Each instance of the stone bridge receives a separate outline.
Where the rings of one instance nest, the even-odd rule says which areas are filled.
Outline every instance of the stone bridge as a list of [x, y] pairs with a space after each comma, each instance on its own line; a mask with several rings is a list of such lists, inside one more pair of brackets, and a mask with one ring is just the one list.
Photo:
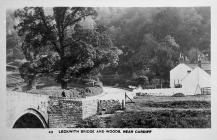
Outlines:
[[59, 97], [53, 97], [46, 95], [35, 94], [22, 92], [18, 92], [8, 91], [7, 94], [7, 123], [8, 127], [13, 128], [65, 128], [76, 127], [77, 124], [84, 119], [96, 114], [100, 114], [104, 109], [106, 113], [111, 113], [115, 111], [115, 110], [119, 110], [124, 108], [124, 100], [119, 100], [111, 99], [107, 100], [98, 98], [82, 98], [78, 99]]

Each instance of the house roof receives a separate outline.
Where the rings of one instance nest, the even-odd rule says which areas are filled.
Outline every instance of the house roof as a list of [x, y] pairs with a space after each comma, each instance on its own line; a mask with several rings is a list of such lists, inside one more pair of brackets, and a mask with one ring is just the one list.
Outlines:
[[188, 69], [193, 69], [193, 68], [184, 63], [181, 63], [179, 64], [169, 71], [174, 71], [175, 69], [179, 69], [180, 67], [184, 67]]
[[[201, 63], [201, 69], [202, 69], [208, 73], [209, 74], [211, 74], [211, 66], [210, 62], [206, 62], [208, 63]], [[185, 65], [192, 69], [192, 70], [196, 68], [197, 66], [198, 68], [198, 64], [192, 63], [181, 63], [178, 65], [171, 70], [171, 71], [175, 69], [176, 67], [177, 69], [177, 66], [179, 66], [180, 68], [181, 64], [184, 66]]]
[[[201, 63], [201, 69], [202, 69], [208, 73], [210, 74], [211, 72], [211, 64], [209, 63]], [[194, 69], [199, 66], [198, 65], [198, 64], [185, 64], [187, 65], [193, 69]]]

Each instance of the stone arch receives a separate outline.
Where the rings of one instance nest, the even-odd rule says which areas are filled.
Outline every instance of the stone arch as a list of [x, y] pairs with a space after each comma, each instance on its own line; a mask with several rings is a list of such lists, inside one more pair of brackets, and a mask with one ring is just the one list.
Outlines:
[[18, 117], [13, 124], [13, 128], [47, 128], [48, 126], [44, 118], [41, 113], [34, 109], [30, 109], [32, 108], [26, 110], [22, 113]]

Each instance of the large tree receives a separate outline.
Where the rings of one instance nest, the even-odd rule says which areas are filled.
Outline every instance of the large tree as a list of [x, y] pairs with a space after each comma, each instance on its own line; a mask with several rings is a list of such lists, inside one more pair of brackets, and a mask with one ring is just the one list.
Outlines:
[[19, 20], [19, 24], [15, 27], [18, 32], [18, 35], [24, 37], [24, 40], [22, 44], [22, 49], [27, 62], [21, 66], [20, 71], [22, 77], [27, 80], [30, 85], [31, 85], [36, 77], [40, 76], [49, 75], [55, 77], [58, 83], [60, 83], [62, 88], [67, 88], [67, 83], [76, 77], [87, 77], [91, 75], [95, 75], [103, 68], [105, 64], [116, 64], [118, 61], [119, 50], [115, 47], [113, 45], [108, 34], [105, 26], [96, 24], [91, 28], [84, 28], [81, 23], [83, 21], [88, 18], [94, 19], [97, 13], [93, 8], [77, 7], [73, 8], [65, 7], [55, 7], [52, 9], [45, 9], [41, 7], [25, 7], [25, 8], [16, 10], [15, 17]]

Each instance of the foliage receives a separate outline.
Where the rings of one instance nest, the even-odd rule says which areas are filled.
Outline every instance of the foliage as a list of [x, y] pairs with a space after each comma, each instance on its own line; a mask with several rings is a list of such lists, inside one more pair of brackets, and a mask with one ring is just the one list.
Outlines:
[[[204, 54], [210, 61], [210, 40], [211, 36], [210, 15], [210, 7], [160, 8], [93, 8], [78, 7], [74, 8], [63, 7], [50, 9], [52, 8], [30, 7], [17, 10], [14, 18], [12, 11], [7, 10], [7, 62], [18, 58], [23, 60], [23, 52], [29, 63], [39, 63], [42, 58], [48, 57], [49, 67], [40, 71], [38, 67], [34, 67], [35, 71], [35, 77], [42, 75], [47, 75], [48, 69], [51, 74], [58, 82], [63, 83], [70, 82], [73, 77], [90, 77], [90, 75], [94, 75], [104, 68], [106, 68], [100, 73], [113, 73], [117, 72], [130, 80], [133, 74], [141, 70], [145, 71], [144, 75], [148, 77], [150, 81], [154, 78], [159, 78], [165, 81], [169, 78], [169, 70], [177, 64], [179, 55], [181, 53], [188, 57], [193, 64], [197, 59], [197, 54]], [[103, 66], [111, 64], [117, 64], [117, 59], [120, 59], [117, 67], [107, 68]], [[19, 23], [17, 27], [17, 32], [12, 28], [15, 23]], [[21, 54], [21, 44], [18, 42], [23, 42], [23, 51]], [[12, 49], [15, 50], [13, 55], [10, 53]], [[109, 49], [105, 49], [103, 46], [108, 46]], [[16, 37], [18, 33], [21, 38]], [[101, 24], [107, 27], [99, 26]], [[42, 73], [38, 75], [38, 71]]]
[[192, 63], [196, 63], [198, 60], [198, 56], [203, 54], [201, 53], [203, 52], [201, 52], [196, 48], [191, 48], [188, 52], [190, 62]]
[[91, 116], [93, 117], [90, 117], [84, 120], [80, 121], [76, 127], [79, 128], [96, 128], [105, 127], [105, 123], [104, 123], [103, 119], [96, 116]]
[[150, 35], [146, 35], [145, 38], [144, 46], [141, 46], [139, 51], [134, 55], [132, 57], [130, 61], [133, 65], [133, 66], [141, 69], [142, 68], [147, 68], [150, 70], [147, 74], [147, 76], [153, 77], [154, 76], [158, 77], [162, 79], [168, 79], [169, 77], [169, 72], [172, 67], [177, 63], [178, 59], [178, 51], [177, 44], [172, 44], [168, 38], [172, 36], [168, 36], [167, 35], [163, 42], [159, 43]]
[[[148, 76], [148, 74], [150, 78], [157, 77], [165, 79], [165, 80], [169, 78], [168, 71], [177, 63], [180, 52], [185, 54], [187, 56], [191, 57], [197, 55], [192, 51], [193, 55], [188, 53], [192, 48], [197, 48], [201, 52], [206, 52], [210, 59], [210, 8], [206, 7], [200, 8], [194, 8], [190, 7], [188, 8], [110, 8], [106, 9], [102, 8], [98, 10], [100, 15], [99, 21], [102, 22], [110, 27], [110, 30], [114, 44], [123, 50], [123, 55], [120, 56], [120, 61], [119, 66], [117, 71], [125, 72], [126, 69], [132, 73], [140, 69], [145, 69], [150, 68], [150, 71], [145, 75]], [[131, 65], [128, 65], [130, 61]]]
[[211, 126], [211, 115], [210, 110], [204, 111], [175, 111], [164, 110], [160, 111], [150, 112], [143, 111], [145, 112], [131, 112], [117, 113], [114, 115], [106, 117], [100, 118], [100, 116], [93, 116], [82, 121], [78, 123], [77, 128], [210, 128]]
[[18, 60], [19, 59], [23, 59], [24, 57], [21, 50], [21, 46], [20, 42], [21, 40], [18, 36], [14, 29], [13, 28], [13, 27], [15, 23], [15, 18], [13, 14], [13, 11], [7, 10], [6, 23], [6, 48], [7, 54], [6, 52], [7, 56], [7, 63], [10, 62], [14, 62]]
[[24, 7], [26, 8], [15, 10], [15, 17], [19, 20], [19, 24], [15, 27], [19, 36], [24, 37], [24, 40], [22, 44], [22, 49], [27, 61], [20, 69], [20, 73], [24, 79], [33, 79], [39, 76], [49, 75], [56, 78], [57, 82], [61, 83], [62, 88], [67, 88], [67, 83], [76, 77], [87, 77], [98, 74], [99, 71], [103, 69], [104, 65], [113, 64], [117, 64], [118, 60], [118, 55], [120, 54], [120, 50], [113, 46], [105, 26], [97, 24], [95, 24], [93, 28], [85, 28], [80, 25], [80, 23], [89, 17], [96, 17], [96, 12], [94, 8], [78, 7], [71, 8], [67, 7], [55, 7], [52, 9], [45, 9], [41, 7]]

